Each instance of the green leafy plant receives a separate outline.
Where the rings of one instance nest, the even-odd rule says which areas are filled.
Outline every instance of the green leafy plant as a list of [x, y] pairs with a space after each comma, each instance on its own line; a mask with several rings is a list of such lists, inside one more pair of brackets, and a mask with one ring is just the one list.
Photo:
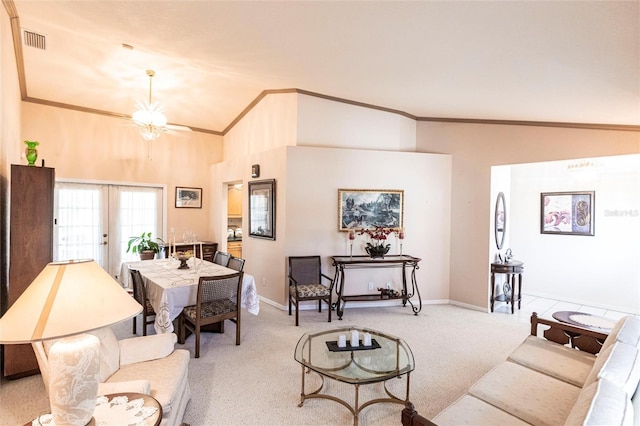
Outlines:
[[164, 244], [164, 241], [160, 238], [151, 239], [152, 232], [147, 233], [143, 232], [140, 236], [134, 236], [129, 239], [126, 252], [138, 253], [142, 253], [144, 251], [153, 251], [154, 253], [158, 253], [160, 249], [159, 242]]

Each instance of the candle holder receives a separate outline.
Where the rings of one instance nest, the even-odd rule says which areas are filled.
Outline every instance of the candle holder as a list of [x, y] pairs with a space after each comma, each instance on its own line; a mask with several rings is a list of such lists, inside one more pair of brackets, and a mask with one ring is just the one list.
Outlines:
[[398, 238], [400, 242], [400, 256], [402, 256], [403, 252], [403, 241], [405, 237], [405, 234], [403, 229], [400, 229], [398, 233]]
[[352, 257], [353, 243], [353, 242], [355, 239], [355, 233], [353, 230], [349, 230], [348, 232], [348, 236], [350, 247], [350, 258]]

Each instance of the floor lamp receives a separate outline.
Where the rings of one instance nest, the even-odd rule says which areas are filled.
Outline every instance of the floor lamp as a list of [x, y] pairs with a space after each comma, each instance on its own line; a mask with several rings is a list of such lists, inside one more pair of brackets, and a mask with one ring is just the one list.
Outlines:
[[60, 339], [51, 346], [48, 357], [50, 370], [49, 395], [52, 416], [56, 425], [86, 425], [92, 418], [96, 400], [99, 374], [99, 351], [100, 343], [97, 337], [84, 333], [129, 319], [141, 312], [142, 308], [116, 281], [92, 259], [49, 263], [15, 302], [0, 320], [0, 344], [17, 344], [52, 339]]

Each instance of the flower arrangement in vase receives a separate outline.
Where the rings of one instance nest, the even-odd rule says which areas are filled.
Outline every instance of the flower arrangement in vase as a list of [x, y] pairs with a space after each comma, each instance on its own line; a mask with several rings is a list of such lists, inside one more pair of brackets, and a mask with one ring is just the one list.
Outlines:
[[385, 254], [387, 254], [390, 249], [391, 245], [386, 242], [389, 235], [398, 231], [393, 228], [386, 228], [377, 226], [372, 229], [362, 229], [358, 231], [358, 235], [362, 235], [366, 234], [370, 237], [371, 241], [366, 243], [365, 251], [373, 258], [383, 258]]

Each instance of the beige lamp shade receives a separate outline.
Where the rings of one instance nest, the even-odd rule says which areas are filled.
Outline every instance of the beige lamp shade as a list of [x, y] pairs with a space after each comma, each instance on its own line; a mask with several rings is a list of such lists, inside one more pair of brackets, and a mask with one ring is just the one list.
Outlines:
[[0, 344], [24, 343], [68, 336], [96, 329], [129, 319], [141, 312], [142, 308], [116, 281], [92, 259], [49, 263], [0, 320]]

